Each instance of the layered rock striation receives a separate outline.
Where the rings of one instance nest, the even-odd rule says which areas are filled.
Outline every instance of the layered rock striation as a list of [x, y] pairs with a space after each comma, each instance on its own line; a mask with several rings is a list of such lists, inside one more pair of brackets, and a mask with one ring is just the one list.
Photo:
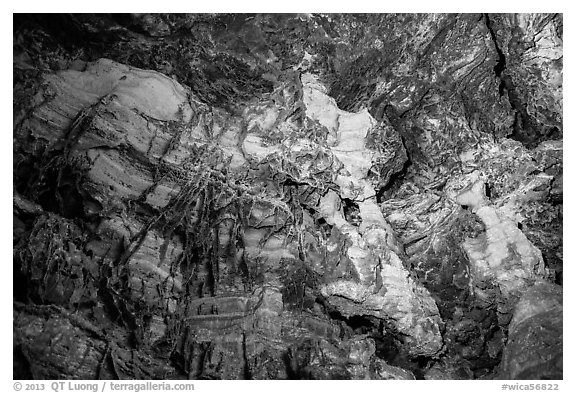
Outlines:
[[[14, 378], [73, 379], [387, 379], [562, 378], [562, 15], [403, 15], [18, 15], [14, 32]], [[523, 353], [528, 348], [540, 348], [537, 355]], [[71, 33], [62, 36], [56, 25]]]

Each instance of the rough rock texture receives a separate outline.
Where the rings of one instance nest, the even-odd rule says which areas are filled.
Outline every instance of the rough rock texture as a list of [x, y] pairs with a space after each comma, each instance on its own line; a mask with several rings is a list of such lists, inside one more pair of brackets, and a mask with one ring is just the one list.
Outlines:
[[419, 379], [562, 378], [562, 15], [397, 15], [84, 15], [15, 15], [14, 44], [14, 378], [79, 379]]
[[562, 294], [558, 287], [543, 283], [535, 285], [524, 294], [516, 306], [513, 318], [509, 326], [509, 340], [504, 352], [500, 369], [502, 379], [562, 379], [563, 362], [562, 351]]

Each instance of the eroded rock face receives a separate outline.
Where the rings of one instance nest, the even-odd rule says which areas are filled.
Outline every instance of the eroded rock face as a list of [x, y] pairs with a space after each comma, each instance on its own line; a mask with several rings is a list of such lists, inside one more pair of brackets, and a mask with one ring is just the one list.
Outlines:
[[[339, 110], [334, 101], [322, 92], [322, 86], [305, 74], [304, 99], [308, 115], [327, 127], [329, 132], [335, 135], [331, 150], [343, 167], [344, 173], [338, 174], [334, 182], [339, 186], [339, 192], [329, 191], [320, 201], [319, 210], [323, 218], [352, 241], [346, 255], [351, 262], [357, 279], [337, 279], [322, 286], [320, 291], [344, 316], [361, 315], [371, 315], [392, 321], [398, 331], [407, 336], [406, 342], [412, 355], [434, 356], [442, 347], [437, 307], [425, 289], [410, 277], [399, 256], [402, 252], [393, 230], [383, 216], [377, 204], [374, 185], [366, 179], [375, 162], [385, 165], [387, 156], [404, 157], [404, 150], [390, 152], [382, 156], [366, 147], [366, 138], [376, 122], [367, 111], [352, 114]], [[348, 222], [340, 205], [344, 198], [359, 206], [355, 222]], [[397, 170], [401, 169], [402, 160], [397, 158]]]
[[535, 285], [524, 294], [516, 306], [513, 317], [509, 327], [509, 339], [505, 349], [500, 367], [501, 377], [505, 379], [561, 379], [563, 367], [562, 293], [560, 287], [544, 283]]
[[[562, 112], [563, 83], [562, 78], [563, 54], [561, 49], [563, 21], [562, 15], [538, 14], [507, 14], [497, 15], [490, 19], [489, 25], [498, 44], [501, 61], [505, 62], [501, 75], [503, 86], [515, 111], [516, 123], [513, 138], [532, 146], [537, 145], [540, 141], [552, 138], [562, 132], [562, 117], [557, 115]], [[536, 75], [532, 72], [536, 69], [540, 70]]]
[[[388, 15], [217, 15], [53, 16], [23, 16], [15, 31], [14, 228], [15, 305], [14, 310], [15, 376], [39, 378], [350, 379], [523, 378], [545, 363], [540, 377], [561, 376], [561, 339], [541, 359], [518, 356], [524, 347], [537, 348], [561, 330], [561, 284], [562, 155], [561, 120], [561, 16]], [[533, 333], [544, 323], [539, 306], [550, 301], [555, 305], [548, 333]], [[55, 34], [53, 21], [74, 30], [78, 37], [92, 37], [89, 45]], [[538, 43], [522, 52], [512, 40], [538, 38]], [[54, 339], [62, 329], [79, 344], [76, 348]], [[530, 50], [549, 55], [547, 60], [528, 60]], [[537, 105], [533, 89], [540, 89], [546, 108]], [[531, 83], [518, 88], [518, 78], [532, 76]], [[68, 357], [71, 365], [58, 365]]]

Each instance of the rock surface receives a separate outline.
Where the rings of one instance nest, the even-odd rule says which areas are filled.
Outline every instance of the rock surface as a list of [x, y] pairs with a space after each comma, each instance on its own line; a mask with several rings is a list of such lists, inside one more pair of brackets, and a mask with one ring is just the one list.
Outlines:
[[79, 379], [417, 379], [562, 378], [562, 15], [527, 15], [140, 15], [21, 15], [14, 18], [14, 378]]
[[505, 379], [562, 379], [563, 364], [562, 347], [563, 332], [562, 327], [563, 320], [562, 307], [562, 292], [557, 286], [546, 284], [538, 284], [529, 289], [521, 298], [516, 306], [513, 318], [509, 326], [509, 336], [500, 367], [501, 377]]

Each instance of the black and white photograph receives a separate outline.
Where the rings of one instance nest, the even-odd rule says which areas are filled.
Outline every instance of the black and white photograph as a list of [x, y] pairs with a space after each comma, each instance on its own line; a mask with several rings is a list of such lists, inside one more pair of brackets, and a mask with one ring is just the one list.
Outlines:
[[193, 384], [203, 380], [372, 380], [385, 392], [389, 380], [502, 381], [493, 390], [562, 390], [563, 368], [563, 13], [521, 12], [510, 13], [380, 12], [273, 13], [13, 13], [13, 168], [12, 379], [8, 388], [67, 392], [121, 390], [120, 381], [146, 381], [139, 390], [210, 391], [210, 384]]

